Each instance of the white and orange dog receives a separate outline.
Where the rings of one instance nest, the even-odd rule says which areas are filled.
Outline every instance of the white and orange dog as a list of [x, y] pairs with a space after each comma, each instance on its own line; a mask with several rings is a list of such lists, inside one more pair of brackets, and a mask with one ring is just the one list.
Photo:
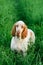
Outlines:
[[20, 51], [24, 52], [23, 53], [24, 56], [28, 48], [28, 45], [31, 45], [31, 41], [33, 45], [34, 42], [35, 44], [35, 36], [34, 32], [30, 29], [27, 28], [26, 24], [22, 21], [17, 21], [14, 25], [12, 29], [12, 36], [13, 36], [11, 40], [11, 50], [14, 51], [15, 50], [19, 52]]

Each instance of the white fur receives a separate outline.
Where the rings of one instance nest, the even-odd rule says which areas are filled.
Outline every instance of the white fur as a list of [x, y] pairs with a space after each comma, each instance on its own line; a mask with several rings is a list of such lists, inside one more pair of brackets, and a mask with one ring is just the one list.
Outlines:
[[[19, 39], [17, 36], [13, 37], [12, 36], [11, 43], [11, 49], [12, 51], [17, 50], [18, 52], [21, 51], [23, 52], [23, 54], [27, 51], [28, 47], [28, 45], [31, 45], [30, 41], [31, 43], [32, 41], [32, 44], [35, 43], [35, 36], [34, 32], [30, 29], [28, 29], [28, 33], [26, 38], [22, 39]], [[21, 21], [21, 24], [19, 21], [18, 23], [22, 25], [24, 25], [24, 22]], [[31, 34], [30, 33], [32, 33], [32, 37]], [[17, 23], [16, 22], [16, 24], [17, 24]], [[32, 40], [30, 40], [30, 39], [31, 39]]]
[[16, 24], [24, 25], [25, 23], [23, 21], [20, 21], [16, 22]]

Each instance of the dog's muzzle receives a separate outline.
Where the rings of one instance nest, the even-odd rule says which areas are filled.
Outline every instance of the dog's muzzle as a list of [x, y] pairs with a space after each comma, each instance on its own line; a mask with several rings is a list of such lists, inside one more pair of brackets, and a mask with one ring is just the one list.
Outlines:
[[18, 31], [17, 33], [17, 37], [20, 37], [20, 32]]

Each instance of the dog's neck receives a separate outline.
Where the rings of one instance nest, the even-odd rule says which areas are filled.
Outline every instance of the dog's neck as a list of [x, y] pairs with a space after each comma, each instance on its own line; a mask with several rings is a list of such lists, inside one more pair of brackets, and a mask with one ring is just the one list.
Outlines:
[[23, 39], [20, 37], [15, 36], [16, 39], [20, 41], [21, 40]]
[[16, 36], [14, 38], [17, 43], [22, 43], [23, 41], [23, 39], [19, 38]]

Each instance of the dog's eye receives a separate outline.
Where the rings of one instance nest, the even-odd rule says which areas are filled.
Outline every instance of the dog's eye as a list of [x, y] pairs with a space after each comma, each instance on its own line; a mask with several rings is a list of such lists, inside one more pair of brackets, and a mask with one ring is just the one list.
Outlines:
[[18, 25], [15, 26], [18, 27]]
[[23, 28], [23, 26], [20, 27]]

